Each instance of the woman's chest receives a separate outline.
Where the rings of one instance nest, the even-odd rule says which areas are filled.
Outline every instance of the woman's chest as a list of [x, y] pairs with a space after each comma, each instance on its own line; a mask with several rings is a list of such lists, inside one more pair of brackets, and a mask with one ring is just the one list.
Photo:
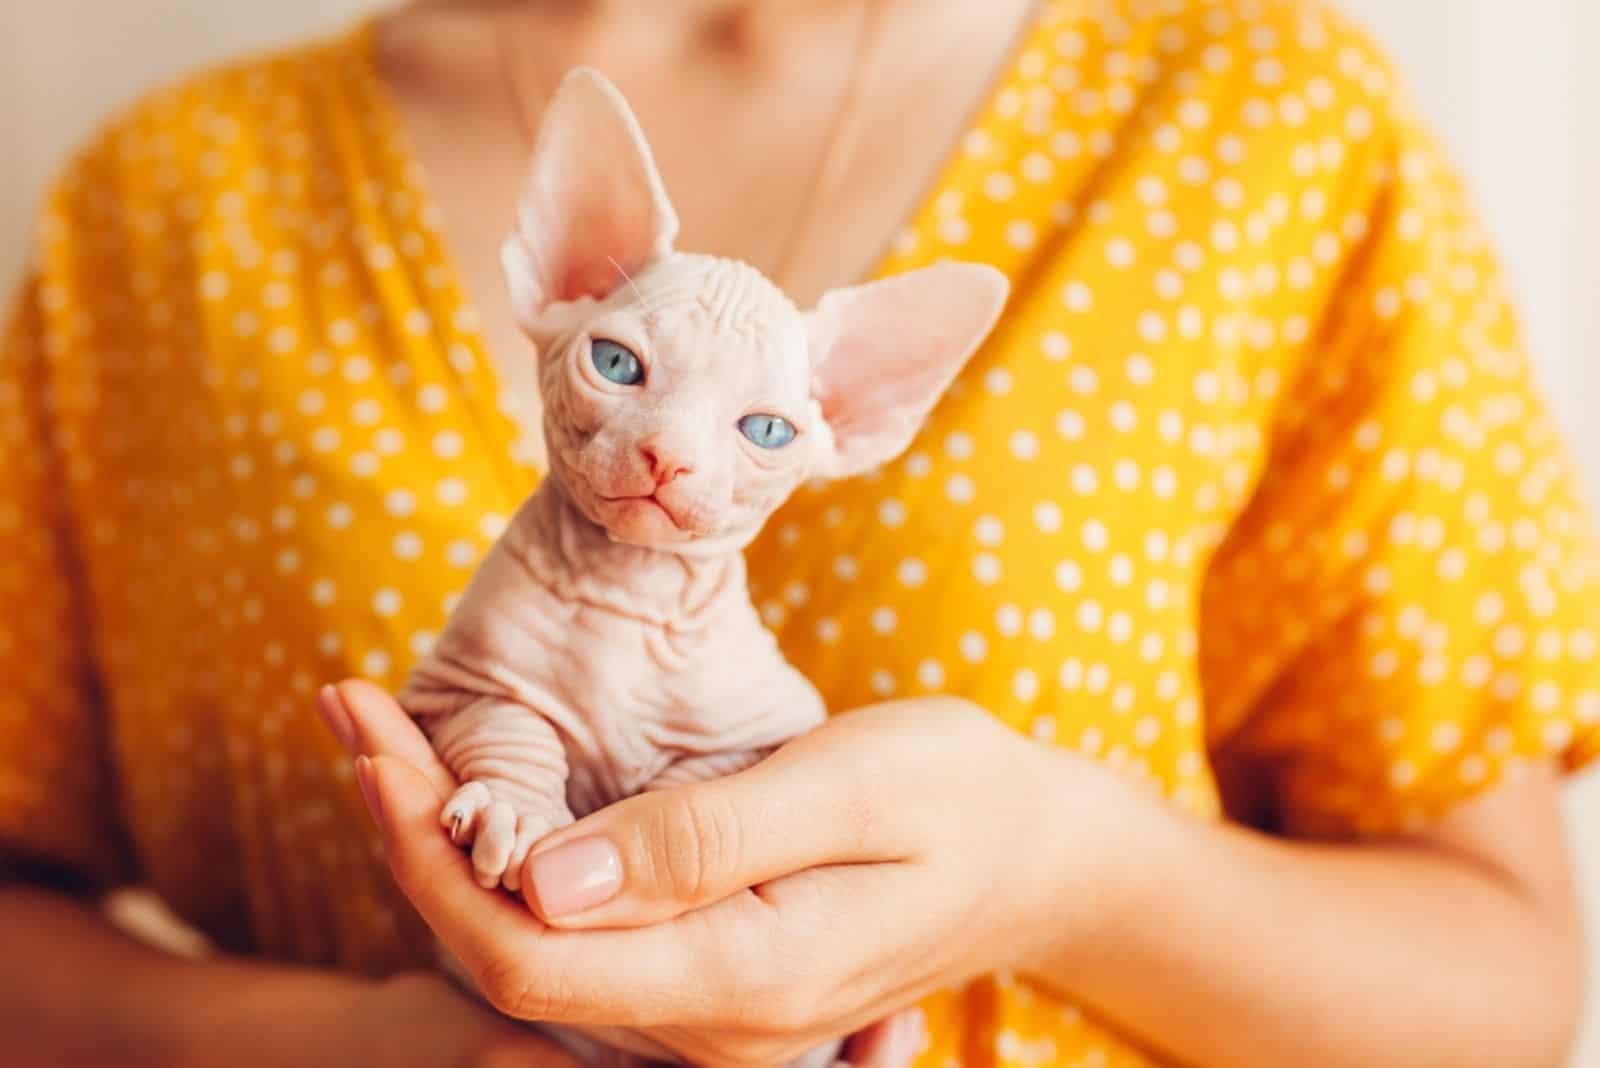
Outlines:
[[[1088, 235], [1033, 263], [997, 333], [963, 375], [906, 456], [861, 480], [799, 491], [749, 553], [753, 593], [761, 616], [834, 712], [889, 697], [959, 693], [1034, 736], [1149, 773], [1172, 790], [1207, 799], [1196, 634], [1199, 588], [1210, 551], [1246, 497], [1259, 462], [1274, 367], [1235, 348], [1216, 349], [1176, 329], [1158, 336], [1144, 316], [1118, 313], [1124, 292], [1103, 274], [1100, 246]], [[374, 240], [324, 249], [315, 270], [264, 283], [261, 300], [212, 299], [201, 274], [203, 357], [138, 362], [137, 382], [108, 365], [102, 391], [145, 400], [121, 413], [115, 435], [85, 429], [105, 446], [101, 477], [81, 503], [97, 519], [88, 544], [89, 575], [113, 702], [143, 701], [204, 738], [221, 722], [262, 765], [286, 734], [293, 746], [323, 747], [310, 705], [316, 684], [354, 673], [397, 688], [413, 662], [430, 650], [483, 555], [535, 483], [467, 298], [453, 286], [435, 227], [398, 217]], [[915, 237], [926, 244], [947, 235], [951, 202], [942, 197]], [[300, 301], [277, 301], [278, 288], [311, 290]], [[267, 265], [308, 262], [309, 251]]]

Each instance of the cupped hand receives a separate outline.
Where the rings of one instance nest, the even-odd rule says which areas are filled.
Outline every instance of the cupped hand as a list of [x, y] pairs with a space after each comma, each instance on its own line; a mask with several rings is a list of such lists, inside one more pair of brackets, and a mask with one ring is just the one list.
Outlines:
[[[527, 903], [477, 887], [464, 857], [438, 829], [437, 809], [454, 784], [417, 728], [387, 694], [369, 684], [349, 681], [324, 696], [324, 715], [352, 753], [398, 884], [496, 1007], [513, 1017], [588, 1025], [627, 1025], [697, 1064], [780, 1065], [827, 1039], [883, 1020], [928, 993], [995, 970], [1024, 967], [1051, 952], [1110, 886], [1088, 862], [1112, 852], [1109, 831], [1128, 788], [1099, 769], [1024, 739], [966, 703], [943, 699], [897, 702], [836, 717], [748, 771], [707, 783], [642, 794], [604, 809], [543, 840], [530, 856], [522, 878]], [[874, 1033], [856, 1064], [899, 1064], [916, 1038], [902, 1023]]]

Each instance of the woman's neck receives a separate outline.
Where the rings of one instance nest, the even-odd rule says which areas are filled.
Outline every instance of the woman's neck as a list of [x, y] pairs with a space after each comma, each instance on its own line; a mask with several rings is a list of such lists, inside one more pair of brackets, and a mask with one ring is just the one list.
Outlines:
[[719, 54], [731, 59], [757, 60], [782, 50], [797, 37], [849, 30], [865, 5], [887, 6], [897, 0], [456, 0], [464, 6], [494, 7], [510, 20], [526, 20], [563, 34], [581, 50], [606, 52], [636, 48], [679, 53]]

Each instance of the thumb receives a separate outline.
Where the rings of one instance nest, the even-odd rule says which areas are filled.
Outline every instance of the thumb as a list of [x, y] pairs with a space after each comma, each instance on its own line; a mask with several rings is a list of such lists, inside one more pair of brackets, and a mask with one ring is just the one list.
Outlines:
[[562, 928], [636, 927], [660, 922], [777, 878], [824, 864], [901, 860], [881, 839], [882, 828], [866, 816], [875, 810], [865, 777], [850, 774], [836, 761], [821, 759], [805, 745], [792, 745], [746, 771], [712, 781], [648, 792], [625, 799], [543, 839], [526, 860], [521, 883], [528, 905], [545, 923]]

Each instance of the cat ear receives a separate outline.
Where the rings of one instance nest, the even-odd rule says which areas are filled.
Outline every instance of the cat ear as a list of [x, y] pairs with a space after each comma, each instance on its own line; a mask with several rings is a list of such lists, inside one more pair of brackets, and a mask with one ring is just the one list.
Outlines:
[[928, 414], [994, 325], [1007, 299], [1010, 284], [999, 270], [980, 264], [947, 262], [858, 287], [829, 291], [807, 317], [814, 393], [833, 438], [832, 453], [823, 460], [820, 474], [838, 479], [866, 471], [899, 455], [910, 443]]
[[545, 110], [518, 205], [516, 230], [502, 249], [502, 261], [517, 318], [526, 329], [533, 330], [543, 310], [553, 302], [605, 297], [624, 281], [622, 272], [633, 274], [670, 251], [679, 225], [641, 129], [621, 93], [597, 71], [580, 67], [565, 76]]

